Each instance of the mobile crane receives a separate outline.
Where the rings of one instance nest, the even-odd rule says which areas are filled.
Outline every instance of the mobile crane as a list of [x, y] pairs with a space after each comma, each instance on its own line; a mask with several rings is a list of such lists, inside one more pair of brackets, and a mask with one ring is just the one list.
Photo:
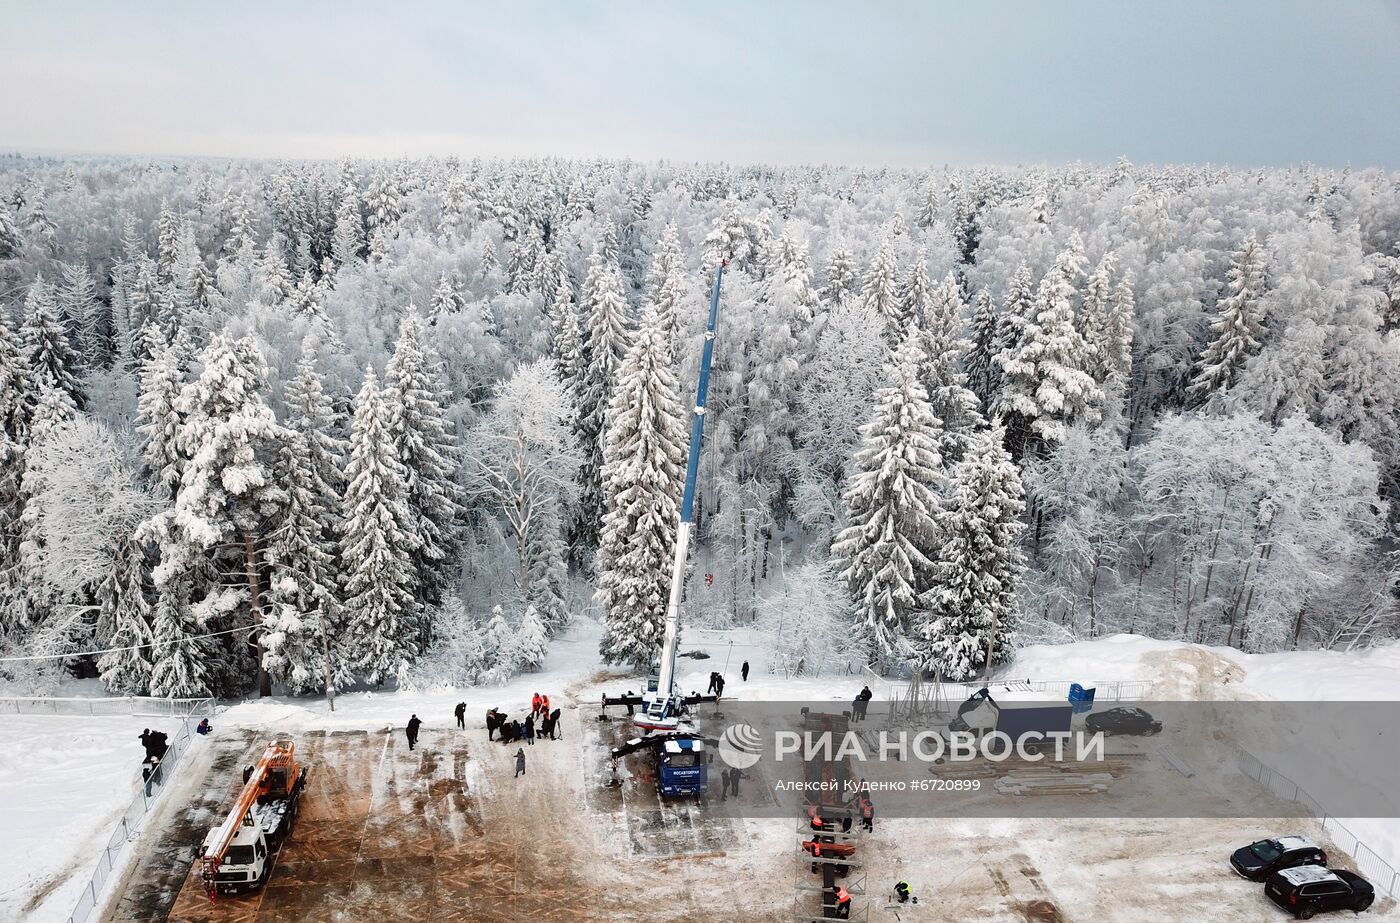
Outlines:
[[244, 769], [244, 785], [234, 806], [222, 824], [208, 833], [201, 847], [201, 878], [211, 902], [218, 894], [259, 889], [267, 880], [271, 871], [273, 856], [290, 833], [298, 811], [299, 800], [307, 781], [308, 769], [297, 762], [294, 741], [277, 740], [267, 746], [257, 764]]
[[633, 740], [613, 751], [614, 767], [621, 756], [646, 749], [654, 750], [659, 768], [658, 781], [662, 794], [704, 793], [706, 786], [704, 739], [681, 726], [692, 706], [705, 701], [716, 701], [718, 696], [680, 693], [674, 680], [680, 623], [680, 606], [690, 540], [708, 391], [716, 336], [722, 278], [728, 260], [722, 260], [715, 271], [694, 408], [691, 435], [661, 652], [657, 674], [641, 695], [603, 696], [602, 707], [626, 705], [636, 727], [651, 735]]

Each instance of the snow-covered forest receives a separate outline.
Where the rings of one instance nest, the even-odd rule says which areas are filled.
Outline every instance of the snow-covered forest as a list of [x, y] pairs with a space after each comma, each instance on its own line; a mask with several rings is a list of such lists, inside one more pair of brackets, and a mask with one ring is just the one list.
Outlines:
[[916, 663], [958, 680], [1023, 644], [1128, 632], [1263, 651], [1362, 644], [1396, 635], [1392, 525], [1400, 479], [1400, 176], [1379, 171], [1134, 166], [912, 171], [545, 160], [314, 163], [7, 159], [0, 172], [0, 655], [42, 658], [0, 664], [5, 680], [34, 687], [67, 672], [100, 677], [112, 692], [187, 695], [388, 683], [495, 682], [535, 666], [571, 616], [602, 619], [604, 660], [646, 666], [660, 638], [706, 305], [715, 266], [728, 259], [699, 490], [698, 542], [686, 588], [687, 624], [756, 627], [791, 668]]

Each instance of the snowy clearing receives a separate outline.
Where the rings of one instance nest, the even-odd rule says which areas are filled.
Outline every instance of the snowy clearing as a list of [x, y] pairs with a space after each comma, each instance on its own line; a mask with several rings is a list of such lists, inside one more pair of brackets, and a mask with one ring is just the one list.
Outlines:
[[[438, 920], [460, 911], [473, 920], [546, 919], [654, 920], [656, 905], [703, 915], [703, 894], [761, 880], [745, 905], [755, 919], [786, 920], [805, 866], [794, 857], [793, 824], [786, 820], [713, 820], [696, 804], [663, 804], [641, 784], [623, 790], [627, 810], [617, 811], [616, 790], [603, 789], [605, 737], [625, 730], [595, 723], [597, 696], [634, 682], [596, 669], [597, 627], [585, 622], [553, 646], [543, 672], [521, 676], [504, 688], [342, 695], [332, 715], [321, 700], [278, 700], [237, 705], [217, 717], [215, 739], [198, 744], [145, 835], [113, 911], [120, 920], [228, 918], [239, 907], [260, 919], [314, 919], [407, 918], [430, 910]], [[1195, 920], [1269, 921], [1280, 918], [1258, 887], [1235, 879], [1225, 862], [1230, 850], [1267, 834], [1299, 831], [1327, 841], [1314, 822], [1295, 820], [1051, 820], [1031, 819], [881, 821], [864, 855], [872, 919], [897, 919], [881, 894], [900, 878], [908, 878], [922, 902], [898, 909], [900, 920], [1074, 921]], [[139, 758], [140, 719], [19, 719], [0, 722], [0, 733], [17, 735], [4, 752], [22, 752], [19, 737], [71, 735], [72, 743], [45, 748], [69, 757], [64, 777], [35, 794], [17, 767], [6, 765], [5, 785], [25, 831], [45, 830], [51, 810], [70, 820], [62, 842], [88, 844], [90, 856], [79, 862], [72, 852], [17, 850], [5, 867], [16, 869], [4, 907], [12, 919], [60, 922], [129, 791], [132, 761]], [[1356, 654], [1242, 656], [1231, 652], [1121, 636], [1093, 643], [1026, 649], [1007, 673], [1048, 679], [1151, 680], [1166, 694], [1249, 698], [1292, 687], [1318, 698], [1396, 698], [1395, 647]], [[220, 903], [212, 916], [189, 872], [190, 844], [227, 809], [249, 756], [274, 735], [297, 738], [314, 769], [305, 814], [264, 895]], [[760, 648], [682, 644], [682, 651], [706, 650], [709, 660], [683, 660], [682, 687], [703, 688], [710, 669], [725, 670], [733, 696], [754, 700], [853, 696], [861, 677], [774, 677]], [[565, 704], [562, 740], [528, 747], [529, 770], [518, 784], [512, 776], [514, 748], [486, 742], [481, 715], [491, 705], [518, 713], [536, 689]], [[1374, 847], [1396, 834], [1395, 820], [1349, 822]], [[401, 726], [411, 711], [426, 719], [419, 750], [408, 754]], [[452, 729], [450, 715], [454, 702], [467, 701], [467, 731]], [[24, 911], [34, 890], [56, 880], [48, 901]], [[1308, 682], [1282, 686], [1291, 658]], [[1370, 911], [1371, 919], [1400, 919], [1388, 902]], [[745, 658], [753, 669], [746, 684], [737, 673]], [[313, 908], [337, 908], [323, 918]]]

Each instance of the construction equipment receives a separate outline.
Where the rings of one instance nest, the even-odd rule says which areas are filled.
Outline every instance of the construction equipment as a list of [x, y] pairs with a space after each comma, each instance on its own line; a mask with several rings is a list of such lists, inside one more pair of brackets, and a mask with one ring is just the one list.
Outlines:
[[718, 747], [718, 742], [692, 732], [678, 731], [635, 738], [611, 750], [615, 778], [617, 760], [636, 752], [651, 751], [656, 761], [658, 790], [662, 796], [671, 797], [690, 794], [704, 794], [707, 789], [709, 754], [707, 744]]
[[267, 746], [256, 765], [244, 769], [244, 785], [234, 806], [222, 824], [208, 832], [201, 848], [201, 876], [206, 892], [213, 901], [218, 894], [260, 889], [270, 875], [273, 856], [291, 832], [298, 810], [299, 799], [306, 785], [308, 770], [296, 761], [294, 741], [277, 740]]
[[[959, 706], [956, 714], [949, 724], [950, 731], [971, 733], [981, 735], [997, 731], [1016, 741], [1024, 735], [1034, 735], [1038, 738], [1070, 732], [1074, 707], [1067, 702], [1063, 704], [1047, 704], [1041, 701], [1022, 702], [1011, 698], [998, 702], [992, 698], [989, 689], [983, 687]], [[1041, 745], [1040, 739], [1035, 739], [1024, 744], [1027, 751], [1037, 750]]]
[[[686, 475], [681, 505], [663, 639], [656, 676], [641, 695], [602, 696], [603, 712], [611, 705], [626, 705], [636, 727], [647, 732], [668, 734], [683, 733], [682, 722], [688, 717], [691, 706], [704, 701], [717, 701], [717, 696], [680, 693], [674, 680], [680, 625], [680, 606], [689, 546], [693, 525], [693, 514], [702, 444], [704, 419], [716, 336], [722, 279], [727, 260], [716, 267], [696, 393]], [[697, 785], [689, 781], [683, 788], [702, 795], [707, 784], [703, 770]], [[628, 752], [657, 747], [656, 743], [646, 744], [643, 740], [629, 742], [623, 749], [639, 744]], [[663, 739], [658, 758], [666, 756]], [[671, 741], [678, 746], [682, 737]]]

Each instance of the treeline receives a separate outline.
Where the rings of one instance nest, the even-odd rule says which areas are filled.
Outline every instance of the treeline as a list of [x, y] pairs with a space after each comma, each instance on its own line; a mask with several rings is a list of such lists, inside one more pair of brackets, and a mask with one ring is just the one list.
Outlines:
[[[0, 160], [0, 453], [0, 588], [5, 649], [102, 676], [111, 689], [174, 695], [383, 682], [492, 681], [537, 664], [571, 612], [592, 605], [605, 620], [604, 657], [645, 666], [659, 639], [687, 440], [688, 405], [712, 269], [730, 260], [701, 481], [698, 565], [686, 589], [696, 619], [773, 628], [784, 654], [810, 665], [838, 657], [917, 663], [960, 679], [1024, 639], [1081, 637], [1124, 630], [1260, 649], [1354, 643], [1394, 633], [1387, 505], [1395, 485], [1400, 377], [1400, 185], [1385, 173], [1133, 167], [914, 172], [585, 162], [441, 160], [327, 164], [8, 160]], [[841, 605], [794, 607], [814, 586]]]

